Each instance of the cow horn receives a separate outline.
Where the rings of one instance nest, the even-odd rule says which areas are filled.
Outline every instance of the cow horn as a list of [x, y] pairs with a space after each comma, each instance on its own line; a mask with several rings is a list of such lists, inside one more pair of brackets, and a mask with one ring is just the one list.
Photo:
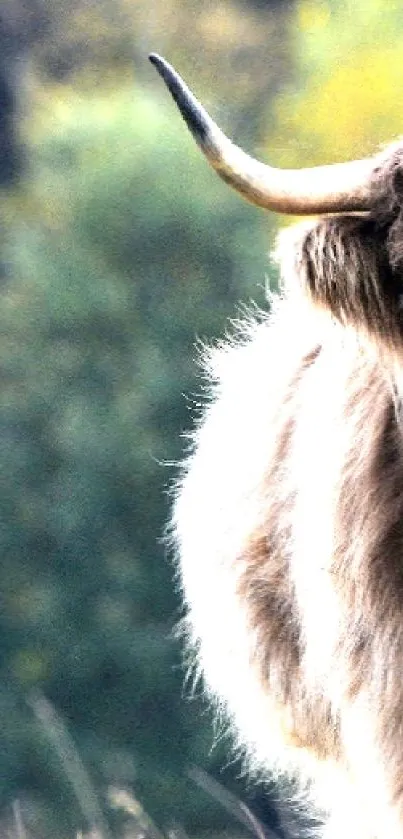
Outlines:
[[278, 169], [255, 160], [230, 141], [211, 118], [172, 66], [157, 54], [151, 54], [149, 58], [165, 82], [192, 134], [208, 160], [219, 176], [252, 203], [281, 213], [302, 215], [370, 210], [374, 200], [372, 178], [376, 164], [373, 158], [300, 169]]

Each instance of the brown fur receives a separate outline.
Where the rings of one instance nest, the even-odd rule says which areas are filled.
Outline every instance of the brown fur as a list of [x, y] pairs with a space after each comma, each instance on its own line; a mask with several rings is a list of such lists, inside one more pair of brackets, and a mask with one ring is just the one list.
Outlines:
[[186, 605], [188, 634], [210, 690], [223, 702], [238, 737], [257, 766], [282, 768], [312, 781], [320, 804], [329, 812], [331, 829], [369, 838], [385, 834], [403, 837], [403, 447], [401, 398], [403, 386], [403, 147], [396, 145], [380, 156], [374, 180], [378, 197], [372, 215], [327, 217], [287, 235], [279, 250], [285, 289], [273, 315], [254, 325], [249, 323], [238, 339], [206, 354], [207, 376], [211, 384], [211, 400], [195, 431], [193, 449], [185, 464], [175, 506], [174, 527]]

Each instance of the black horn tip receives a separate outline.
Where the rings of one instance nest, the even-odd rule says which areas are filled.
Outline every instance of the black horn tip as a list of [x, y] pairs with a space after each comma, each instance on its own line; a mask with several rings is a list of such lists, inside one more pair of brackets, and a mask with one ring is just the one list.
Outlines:
[[152, 64], [157, 67], [158, 67], [164, 63], [163, 59], [156, 53], [150, 53], [149, 55], [149, 59]]
[[210, 117], [187, 86], [180, 76], [168, 62], [156, 53], [149, 54], [149, 60], [156, 68], [166, 85], [178, 107], [189, 129], [199, 144], [205, 151], [208, 146], [214, 124]]

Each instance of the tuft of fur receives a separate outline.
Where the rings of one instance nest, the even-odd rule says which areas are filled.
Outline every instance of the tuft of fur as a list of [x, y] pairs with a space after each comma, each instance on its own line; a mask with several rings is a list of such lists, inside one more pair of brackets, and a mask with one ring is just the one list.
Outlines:
[[403, 830], [403, 445], [401, 408], [403, 349], [403, 145], [387, 149], [380, 157], [374, 177], [377, 200], [370, 216], [330, 216], [283, 232], [277, 253], [283, 277], [283, 292], [268, 314], [242, 324], [233, 338], [204, 353], [203, 366], [210, 394], [195, 428], [176, 491], [172, 529], [184, 596], [188, 639], [208, 689], [223, 708], [255, 771], [284, 772], [310, 786], [312, 796], [328, 815], [327, 833], [375, 839], [384, 834], [401, 839]]

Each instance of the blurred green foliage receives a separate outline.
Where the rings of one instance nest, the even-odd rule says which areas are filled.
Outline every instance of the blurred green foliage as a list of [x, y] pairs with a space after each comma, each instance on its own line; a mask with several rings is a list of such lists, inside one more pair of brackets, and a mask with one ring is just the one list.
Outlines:
[[0, 209], [1, 278], [0, 357], [2, 379], [0, 523], [0, 669], [0, 802], [3, 806], [20, 796], [27, 825], [42, 835], [71, 835], [82, 821], [60, 758], [33, 715], [30, 699], [40, 689], [63, 718], [101, 795], [110, 785], [133, 789], [148, 811], [165, 827], [179, 822], [192, 833], [222, 827], [229, 819], [186, 778], [189, 763], [215, 770], [225, 761], [223, 747], [210, 751], [213, 740], [212, 721], [201, 701], [184, 701], [180, 648], [171, 630], [181, 610], [162, 538], [169, 513], [168, 489], [183, 448], [181, 434], [191, 425], [190, 411], [201, 387], [196, 378], [194, 341], [222, 335], [228, 318], [237, 316], [239, 301], [263, 303], [265, 279], [271, 270], [267, 255], [276, 222], [233, 197], [205, 166], [145, 56], [148, 49], [158, 49], [174, 62], [229, 132], [260, 154], [289, 167], [365, 154], [398, 132], [403, 12], [400, 6], [373, 0], [357, 5], [350, 0], [298, 0], [287, 16], [282, 3], [199, 2], [197, 6], [178, 0], [103, 0], [99, 4], [75, 0], [66, 15], [65, 3], [35, 0], [27, 11], [19, 0], [5, 0], [3, 11], [28, 60], [19, 77], [18, 141], [25, 150], [26, 166], [18, 184], [3, 194]]
[[166, 490], [182, 448], [180, 434], [189, 424], [189, 403], [180, 394], [197, 392], [193, 359], [195, 337], [210, 338], [221, 331], [224, 318], [236, 314], [237, 301], [250, 297], [249, 274], [252, 268], [263, 290], [267, 242], [260, 215], [228, 194], [200, 160], [162, 89], [152, 94], [122, 83], [119, 88], [89, 93], [71, 86], [39, 87], [31, 101], [37, 102], [20, 127], [29, 151], [29, 174], [2, 207], [7, 236], [2, 251], [6, 274], [0, 317], [3, 399], [1, 438], [3, 475], [0, 580], [3, 602], [0, 618], [2, 645], [1, 714], [4, 726], [0, 756], [0, 790], [4, 802], [22, 790], [50, 800], [73, 830], [75, 809], [57, 757], [34, 731], [31, 709], [23, 703], [33, 689], [40, 688], [70, 726], [81, 753], [101, 789], [111, 784], [134, 787], [147, 808], [166, 825], [179, 820], [193, 830], [211, 826], [212, 811], [184, 777], [188, 763], [206, 764], [212, 740], [209, 718], [198, 719], [202, 706], [183, 701], [180, 651], [171, 630], [179, 611], [171, 567], [161, 542], [168, 513]]

